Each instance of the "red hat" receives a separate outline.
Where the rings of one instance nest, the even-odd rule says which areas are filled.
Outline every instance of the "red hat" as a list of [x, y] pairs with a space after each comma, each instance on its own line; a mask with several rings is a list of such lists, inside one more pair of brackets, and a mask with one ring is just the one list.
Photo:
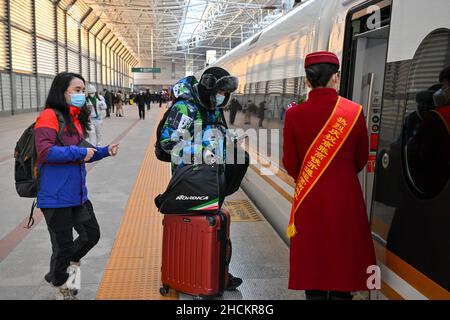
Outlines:
[[312, 53], [307, 55], [305, 59], [305, 68], [306, 68], [312, 65], [323, 63], [328, 63], [336, 65], [339, 67], [340, 63], [338, 58], [334, 53], [322, 51], [323, 52], [318, 52]]

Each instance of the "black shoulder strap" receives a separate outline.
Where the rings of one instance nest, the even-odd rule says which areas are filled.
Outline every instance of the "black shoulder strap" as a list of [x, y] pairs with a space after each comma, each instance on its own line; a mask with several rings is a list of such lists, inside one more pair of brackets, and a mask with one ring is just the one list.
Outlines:
[[57, 109], [53, 109], [57, 118], [59, 127], [59, 130], [57, 134], [57, 139], [63, 146], [67, 146], [66, 145], [63, 140], [62, 136], [64, 132], [65, 126], [65, 120], [63, 114], [58, 110]]
[[224, 114], [223, 108], [221, 108], [219, 109], [222, 119], [223, 123], [226, 129], [228, 129], [228, 126], [225, 115]]
[[29, 229], [33, 226], [35, 221], [33, 217], [34, 210], [36, 207], [37, 203], [37, 199], [35, 199], [32, 204], [31, 208], [28, 222], [26, 227], [25, 228]]

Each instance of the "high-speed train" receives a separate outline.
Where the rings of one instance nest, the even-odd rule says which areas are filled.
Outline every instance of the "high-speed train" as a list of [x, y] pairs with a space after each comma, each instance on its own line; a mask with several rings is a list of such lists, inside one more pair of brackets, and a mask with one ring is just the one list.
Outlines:
[[[336, 53], [342, 61], [340, 94], [363, 105], [370, 137], [369, 164], [360, 179], [366, 199], [374, 243], [381, 272], [381, 293], [389, 299], [450, 299], [450, 198], [449, 123], [437, 134], [430, 131], [441, 125], [421, 127], [428, 112], [433, 112], [433, 90], [439, 83], [439, 74], [450, 62], [450, 0], [375, 0], [371, 1], [351, 0], [310, 0], [303, 3], [269, 26], [216, 61], [213, 65], [224, 67], [241, 81], [236, 95], [242, 104], [251, 99], [257, 105], [263, 100], [268, 102], [266, 119], [282, 128], [284, 107], [299, 97], [306, 97], [308, 92], [305, 83], [304, 58], [310, 52], [327, 50]], [[294, 183], [283, 169], [272, 175], [262, 174], [257, 165], [252, 165], [241, 186], [280, 235], [288, 242], [284, 234], [289, 219]], [[427, 142], [420, 142], [418, 132], [430, 132]]]

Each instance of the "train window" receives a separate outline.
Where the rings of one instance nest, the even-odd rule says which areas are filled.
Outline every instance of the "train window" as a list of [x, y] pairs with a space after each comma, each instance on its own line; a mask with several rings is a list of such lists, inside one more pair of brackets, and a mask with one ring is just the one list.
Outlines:
[[440, 29], [430, 34], [420, 45], [412, 62], [407, 89], [407, 102], [402, 137], [402, 155], [403, 169], [410, 188], [421, 199], [431, 199], [439, 195], [448, 184], [450, 176], [450, 136], [449, 132], [450, 124], [450, 101], [439, 102], [436, 98], [436, 92], [450, 83], [440, 83], [439, 78], [442, 71], [450, 66], [450, 29]]

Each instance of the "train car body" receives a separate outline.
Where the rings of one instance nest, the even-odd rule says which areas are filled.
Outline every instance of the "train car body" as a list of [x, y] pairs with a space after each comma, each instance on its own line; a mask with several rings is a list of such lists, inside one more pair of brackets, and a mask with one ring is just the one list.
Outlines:
[[[305, 84], [304, 57], [312, 51], [328, 50], [337, 54], [342, 62], [340, 94], [363, 105], [370, 136], [369, 165], [360, 178], [366, 201], [379, 265], [382, 271], [382, 293], [389, 298], [408, 299], [448, 299], [450, 287], [450, 186], [450, 163], [448, 159], [449, 124], [444, 118], [438, 126], [448, 129], [434, 134], [423, 134], [430, 115], [436, 113], [433, 105], [426, 106], [422, 100], [439, 81], [439, 72], [450, 64], [450, 2], [446, 0], [376, 0], [372, 1], [344, 0], [310, 0], [302, 4], [215, 62], [214, 65], [223, 67], [241, 80], [236, 96], [243, 103], [249, 99], [257, 103], [267, 101], [266, 118], [282, 127], [285, 106], [296, 99], [307, 96], [308, 91]], [[272, 175], [262, 174], [258, 166], [252, 165], [242, 185], [244, 189], [287, 243], [284, 232], [288, 222], [294, 186], [291, 178], [282, 170]]]

